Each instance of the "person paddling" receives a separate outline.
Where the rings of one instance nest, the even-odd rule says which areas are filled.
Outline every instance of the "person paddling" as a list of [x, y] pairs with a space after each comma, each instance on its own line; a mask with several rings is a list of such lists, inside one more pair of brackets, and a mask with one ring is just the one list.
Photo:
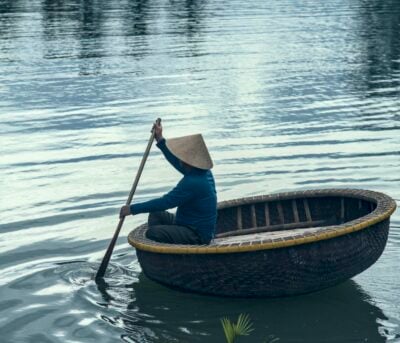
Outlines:
[[[161, 197], [145, 202], [122, 206], [120, 212], [120, 217], [142, 213], [149, 213], [148, 220], [148, 229], [146, 233], [147, 238], [159, 242], [175, 244], [209, 244], [214, 236], [217, 216], [217, 195], [215, 187], [215, 181], [211, 170], [213, 163], [205, 143], [201, 134], [179, 137], [166, 140], [163, 136], [161, 123], [155, 123], [153, 128], [158, 147], [162, 152], [169, 163], [184, 176], [173, 189]], [[177, 207], [176, 215], [165, 210]]]

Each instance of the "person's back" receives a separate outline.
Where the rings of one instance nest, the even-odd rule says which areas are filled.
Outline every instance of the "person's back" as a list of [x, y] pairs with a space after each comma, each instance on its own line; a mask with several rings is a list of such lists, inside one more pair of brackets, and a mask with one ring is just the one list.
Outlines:
[[176, 214], [176, 224], [181, 225], [186, 225], [195, 227], [206, 242], [210, 241], [213, 237], [215, 230], [217, 215], [217, 200], [214, 177], [210, 170], [205, 171], [197, 169], [192, 171], [184, 177], [187, 186], [193, 190], [193, 198], [189, 201], [178, 207]]

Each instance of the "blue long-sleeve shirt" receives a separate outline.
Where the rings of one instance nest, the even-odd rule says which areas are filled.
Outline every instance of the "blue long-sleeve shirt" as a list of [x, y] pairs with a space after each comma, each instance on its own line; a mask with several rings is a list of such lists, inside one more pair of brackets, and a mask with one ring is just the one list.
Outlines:
[[159, 198], [155, 199], [149, 201], [131, 205], [130, 208], [132, 214], [146, 213], [150, 212], [161, 211], [177, 207], [175, 220], [177, 225], [182, 225], [189, 226], [197, 230], [204, 241], [208, 242], [212, 239], [214, 235], [217, 216], [217, 200], [214, 177], [210, 170], [202, 170], [194, 167], [190, 171], [186, 171], [177, 157], [173, 155], [167, 147], [165, 139], [162, 139], [157, 145], [171, 165], [184, 175], [177, 185], [171, 191]]

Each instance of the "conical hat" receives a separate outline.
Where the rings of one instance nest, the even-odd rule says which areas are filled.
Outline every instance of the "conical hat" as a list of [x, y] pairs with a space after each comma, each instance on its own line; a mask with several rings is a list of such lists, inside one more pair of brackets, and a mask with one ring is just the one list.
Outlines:
[[166, 144], [171, 153], [179, 159], [189, 165], [197, 168], [207, 170], [213, 168], [213, 163], [205, 143], [201, 134], [192, 135], [168, 139], [166, 140]]

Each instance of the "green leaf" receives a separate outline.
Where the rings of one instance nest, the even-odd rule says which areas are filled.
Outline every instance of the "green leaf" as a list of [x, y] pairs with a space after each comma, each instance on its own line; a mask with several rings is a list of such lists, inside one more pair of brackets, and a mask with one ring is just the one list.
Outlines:
[[250, 321], [249, 315], [245, 314], [240, 314], [238, 318], [237, 322], [234, 328], [237, 335], [247, 336], [248, 335], [255, 329], [252, 328], [252, 324]]
[[227, 342], [228, 343], [234, 343], [234, 342], [236, 335], [234, 327], [234, 324], [231, 323], [229, 319], [225, 317], [221, 319], [222, 324], [225, 335]]
[[254, 329], [252, 328], [252, 324], [248, 315], [242, 314], [239, 315], [239, 316], [236, 324], [232, 323], [229, 319], [225, 317], [221, 319], [221, 321], [224, 331], [227, 342], [228, 343], [234, 343], [235, 339], [239, 336], [246, 336], [250, 334]]

